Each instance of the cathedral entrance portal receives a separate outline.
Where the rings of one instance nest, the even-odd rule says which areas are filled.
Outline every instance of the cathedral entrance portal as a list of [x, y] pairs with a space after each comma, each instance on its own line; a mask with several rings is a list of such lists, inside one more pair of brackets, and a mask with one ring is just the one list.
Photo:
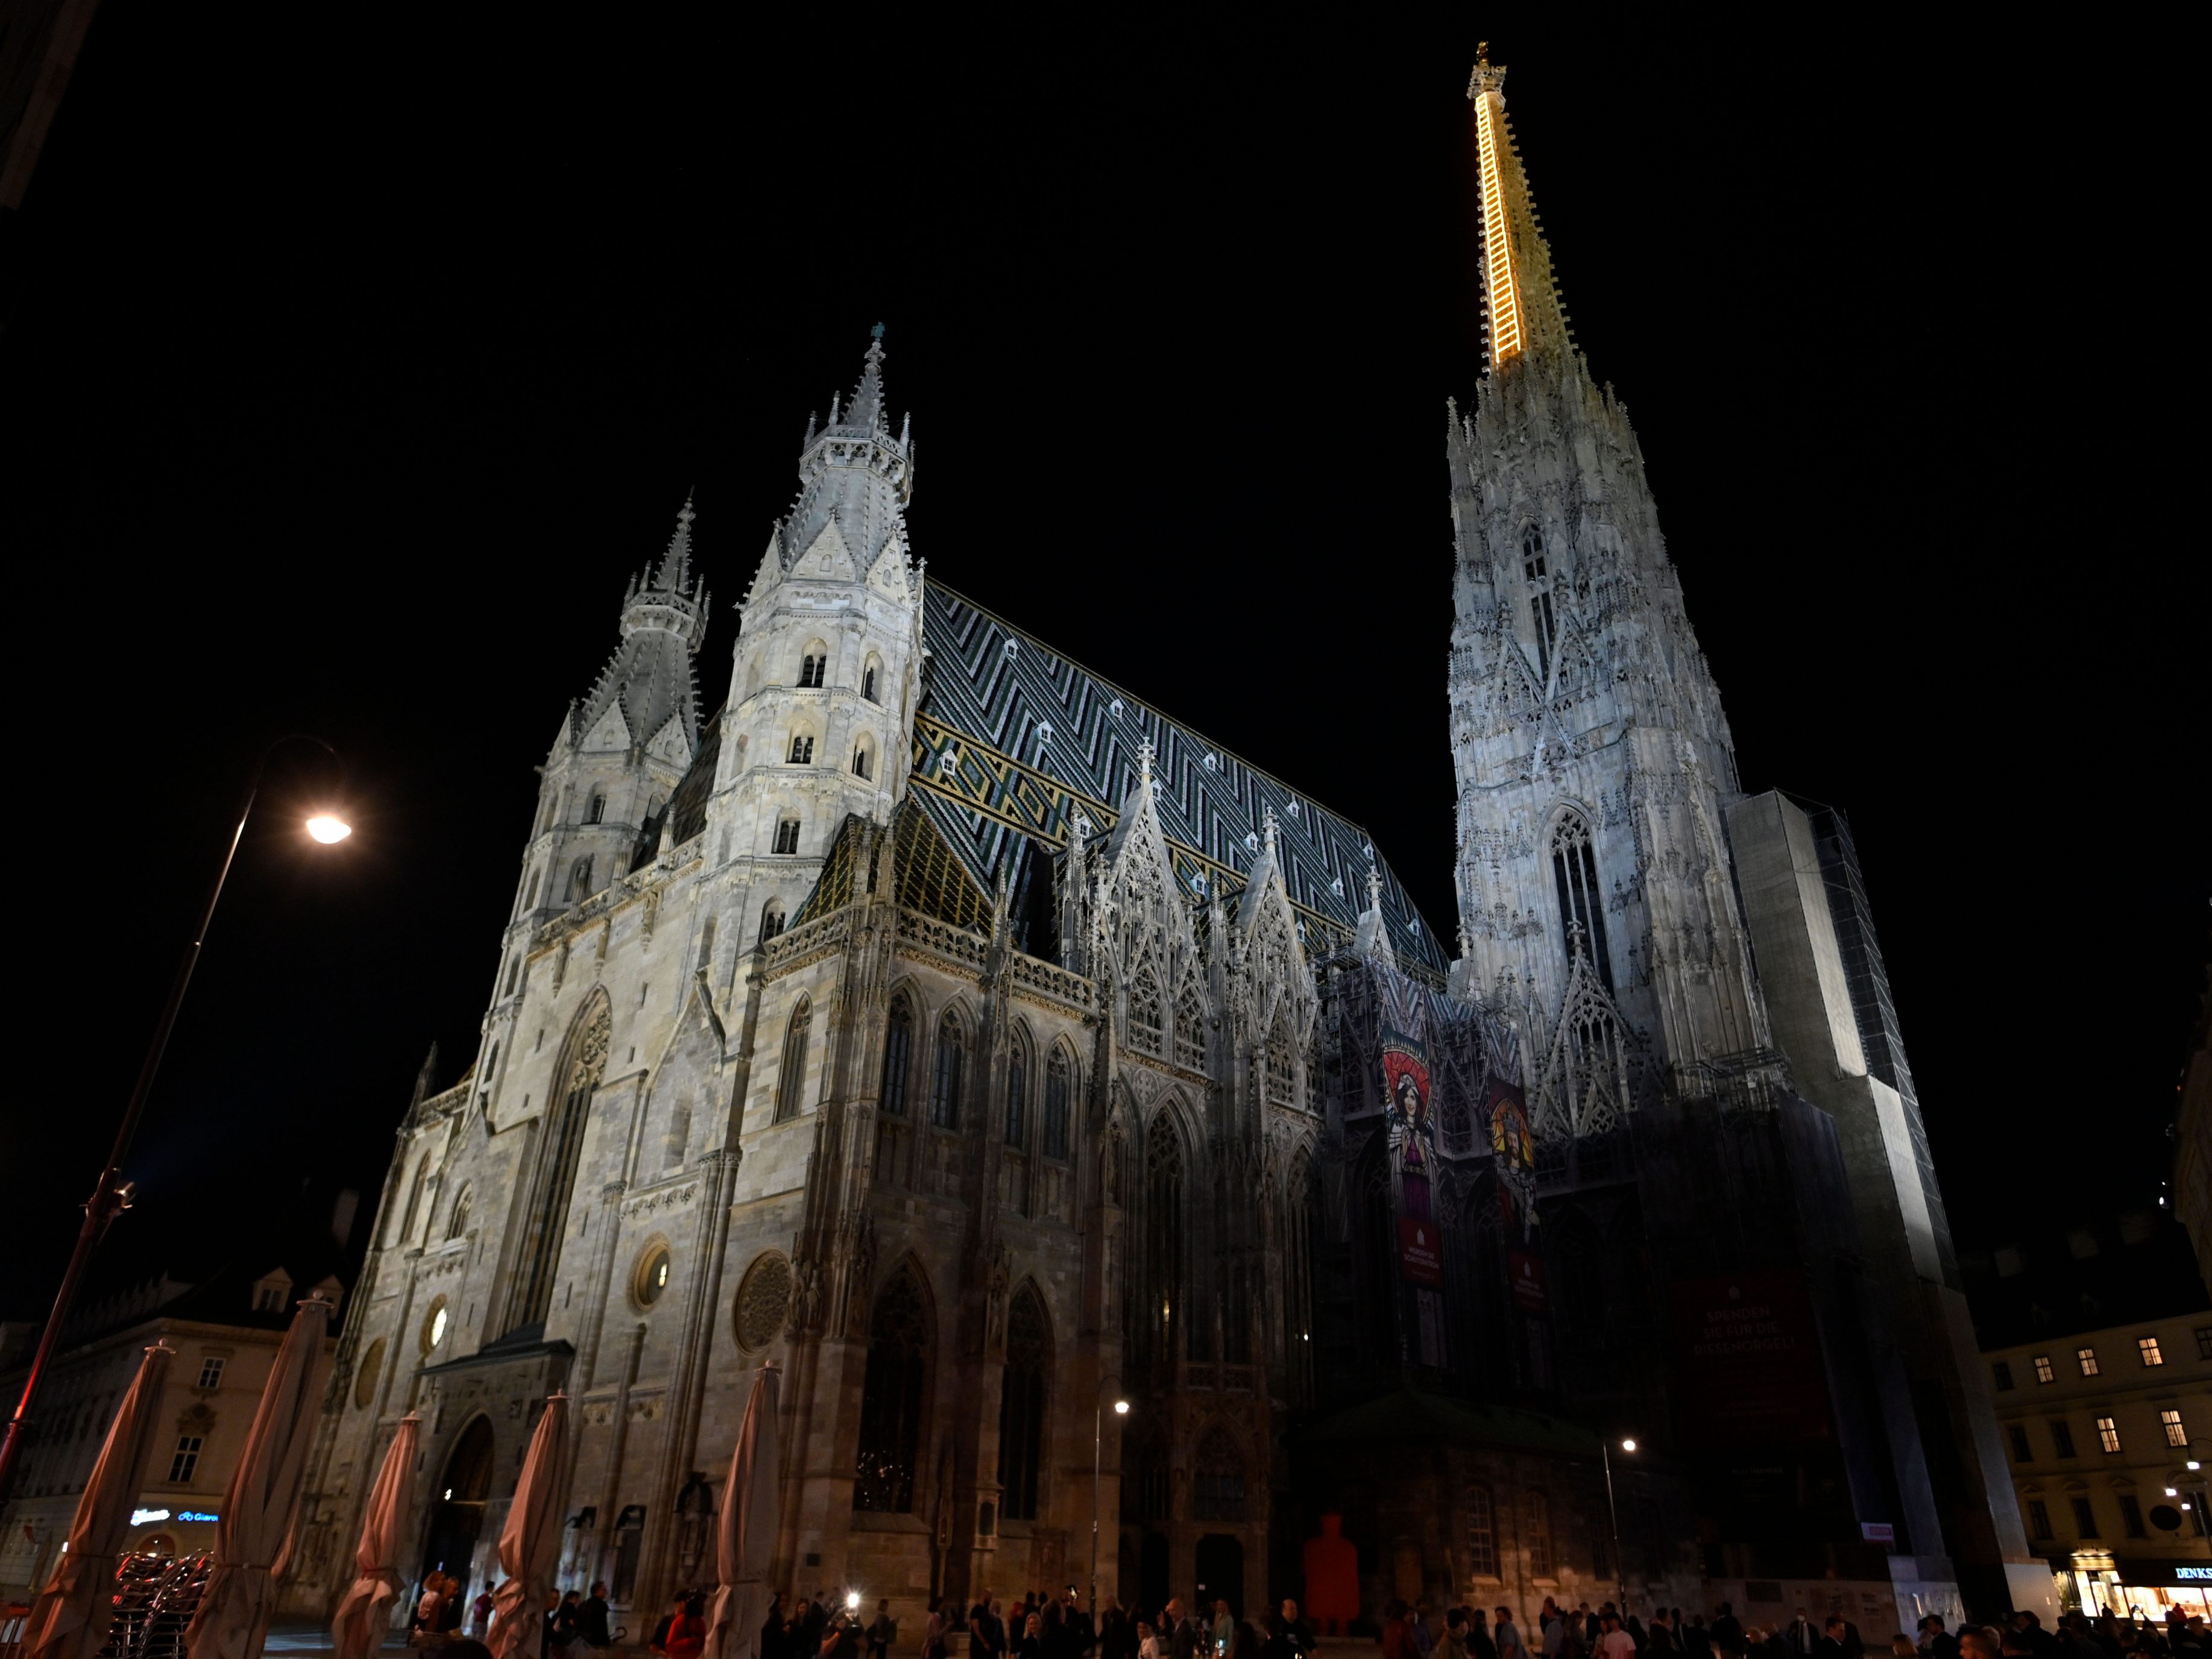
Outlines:
[[1226, 1600], [1232, 1613], [1241, 1618], [1243, 1611], [1243, 1550], [1241, 1540], [1229, 1534], [1206, 1534], [1198, 1538], [1196, 1548], [1197, 1607], [1193, 1611], [1210, 1610], [1215, 1600]]
[[456, 1442], [434, 1494], [426, 1539], [422, 1571], [441, 1571], [467, 1577], [470, 1573], [489, 1493], [495, 1458], [494, 1437], [489, 1419], [480, 1416], [472, 1420]]

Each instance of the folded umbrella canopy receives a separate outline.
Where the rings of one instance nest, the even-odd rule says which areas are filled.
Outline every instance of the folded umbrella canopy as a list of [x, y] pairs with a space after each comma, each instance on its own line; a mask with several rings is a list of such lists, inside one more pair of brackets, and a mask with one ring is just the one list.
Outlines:
[[395, 1562], [407, 1506], [407, 1492], [418, 1447], [419, 1418], [411, 1412], [400, 1420], [368, 1499], [356, 1553], [357, 1577], [338, 1606], [332, 1625], [334, 1659], [368, 1659], [382, 1647], [389, 1626], [389, 1611], [403, 1584]]
[[779, 1417], [780, 1371], [765, 1364], [757, 1371], [740, 1427], [719, 1516], [717, 1546], [718, 1585], [710, 1605], [703, 1659], [753, 1659], [770, 1598], [769, 1575], [777, 1532], [781, 1472]]
[[325, 1340], [331, 1304], [317, 1294], [301, 1303], [276, 1355], [223, 1503], [205, 1587], [184, 1640], [185, 1659], [258, 1659], [266, 1632], [275, 1570], [288, 1551], [328, 1365]]
[[568, 1397], [558, 1391], [549, 1398], [538, 1421], [498, 1542], [499, 1562], [507, 1577], [495, 1593], [493, 1619], [486, 1641], [495, 1659], [540, 1659], [544, 1645], [545, 1606], [553, 1590], [568, 1480]]
[[27, 1659], [92, 1659], [106, 1643], [111, 1626], [117, 1564], [141, 1491], [150, 1444], [161, 1431], [161, 1395], [174, 1352], [159, 1342], [146, 1349], [137, 1374], [125, 1392], [77, 1508], [64, 1553], [52, 1577], [40, 1594], [25, 1626], [21, 1652]]

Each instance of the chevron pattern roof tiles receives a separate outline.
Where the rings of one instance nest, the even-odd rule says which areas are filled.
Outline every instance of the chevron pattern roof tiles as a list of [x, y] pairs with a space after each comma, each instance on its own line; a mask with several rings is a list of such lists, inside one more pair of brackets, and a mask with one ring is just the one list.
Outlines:
[[1392, 945], [1401, 958], [1439, 975], [1449, 968], [1443, 946], [1361, 828], [1053, 650], [1032, 635], [933, 580], [925, 586], [924, 641], [931, 656], [916, 730], [915, 792], [947, 842], [990, 891], [1020, 835], [1064, 846], [1073, 816], [1082, 811], [1097, 834], [1108, 829], [1137, 775], [1139, 744], [1152, 742], [1157, 799], [1165, 835], [1188, 859], [1187, 878], [1219, 881], [1224, 897], [1240, 889], [1262, 845], [1264, 815], [1272, 808], [1278, 824], [1278, 856], [1292, 903], [1348, 940], [1365, 900], [1370, 860], [1379, 872]]

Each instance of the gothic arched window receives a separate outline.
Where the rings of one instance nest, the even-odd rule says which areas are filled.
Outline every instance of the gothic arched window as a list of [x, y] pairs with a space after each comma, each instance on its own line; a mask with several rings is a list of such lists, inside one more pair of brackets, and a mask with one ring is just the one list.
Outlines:
[[472, 1203], [472, 1187], [465, 1185], [454, 1203], [445, 1235], [448, 1241], [463, 1237], [469, 1224]]
[[872, 656], [865, 666], [861, 679], [860, 696], [866, 701], [873, 704], [879, 702], [878, 687], [880, 672], [880, 664]]
[[811, 764], [813, 757], [814, 738], [810, 732], [794, 732], [791, 738], [788, 758], [789, 763], [795, 765]]
[[537, 1161], [524, 1213], [528, 1218], [501, 1334], [544, 1321], [550, 1306], [591, 1098], [603, 1074], [610, 1045], [611, 1013], [604, 993], [599, 993], [580, 1010], [555, 1074], [561, 1081], [549, 1101], [538, 1140]]
[[599, 824], [605, 820], [605, 797], [603, 792], [595, 792], [590, 796], [585, 822], [588, 824]]
[[1127, 1041], [1132, 1048], [1157, 1056], [1162, 1050], [1162, 1002], [1158, 981], [1149, 965], [1140, 967], [1130, 982], [1127, 995]]
[[1042, 1461], [1046, 1386], [1051, 1359], [1049, 1317], [1034, 1286], [1025, 1285], [1010, 1309], [1000, 1410], [999, 1480], [1002, 1487], [1001, 1514], [1005, 1519], [1034, 1520], [1038, 1513], [1039, 1474]]
[[1533, 523], [1523, 528], [1522, 541], [1524, 578], [1528, 590], [1532, 623], [1538, 648], [1540, 677], [1548, 677], [1550, 655], [1556, 636], [1556, 619], [1553, 609], [1551, 582], [1547, 574], [1545, 544], [1541, 532]]
[[1164, 1109], [1155, 1116], [1146, 1133], [1141, 1273], [1139, 1293], [1130, 1298], [1129, 1306], [1137, 1352], [1159, 1365], [1171, 1364], [1182, 1302], [1184, 1249], [1184, 1174], [1180, 1136], [1170, 1114]]
[[1204, 1070], [1206, 1062], [1205, 1012], [1194, 973], [1185, 983], [1176, 1004], [1174, 1046], [1176, 1063], [1194, 1070]]
[[864, 781], [872, 779], [873, 768], [872, 743], [867, 738], [863, 737], [856, 742], [852, 762], [852, 772], [857, 777]]
[[760, 933], [761, 944], [765, 945], [777, 937], [784, 931], [786, 924], [785, 911], [781, 901], [770, 900], [763, 908]]
[[426, 1155], [417, 1167], [404, 1210], [397, 1242], [403, 1243], [411, 1238], [430, 1166], [430, 1158]]
[[776, 854], [794, 854], [798, 853], [800, 823], [797, 817], [787, 817], [779, 822], [775, 836], [774, 850]]
[[907, 1115], [907, 1102], [913, 1035], [913, 1020], [909, 1006], [902, 996], [893, 1003], [887, 1024], [878, 1111], [888, 1116], [902, 1119]]
[[1029, 1055], [1025, 1046], [1018, 1036], [1010, 1046], [1006, 1088], [1005, 1138], [1006, 1145], [1018, 1149], [1026, 1146]]
[[823, 684], [826, 668], [826, 647], [817, 641], [808, 647], [802, 657], [798, 684], [802, 688], [819, 688]]
[[1055, 1049], [1048, 1060], [1046, 1075], [1042, 1147], [1045, 1157], [1060, 1161], [1068, 1158], [1073, 1068], [1064, 1050]]
[[811, 1004], [803, 997], [792, 1015], [782, 1050], [781, 1064], [778, 1078], [775, 1121], [780, 1122], [797, 1116], [802, 1100], [811, 1027]]
[[1241, 1522], [1246, 1519], [1246, 1474], [1244, 1461], [1233, 1437], [1224, 1425], [1216, 1424], [1200, 1441], [1194, 1461], [1192, 1499], [1192, 1517], [1200, 1520]]
[[921, 1454], [921, 1433], [930, 1346], [928, 1303], [911, 1266], [902, 1267], [878, 1297], [872, 1322], [862, 1400], [854, 1502], [854, 1510], [888, 1512], [909, 1512], [913, 1510], [916, 1474]]
[[963, 1036], [958, 1019], [948, 1012], [939, 1025], [937, 1042], [931, 1101], [931, 1123], [939, 1129], [955, 1130], [959, 1127], [959, 1097], [964, 1057]]
[[1608, 993], [1614, 989], [1603, 917], [1603, 898], [1595, 865], [1593, 840], [1587, 820], [1572, 811], [1565, 813], [1553, 831], [1551, 848], [1563, 936], [1571, 962], [1577, 950], [1590, 955], [1601, 981]]

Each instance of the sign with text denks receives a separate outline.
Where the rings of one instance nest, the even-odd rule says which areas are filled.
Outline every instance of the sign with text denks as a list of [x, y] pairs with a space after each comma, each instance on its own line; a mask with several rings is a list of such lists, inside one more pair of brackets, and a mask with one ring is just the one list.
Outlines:
[[1822, 1357], [1802, 1276], [1784, 1269], [1677, 1282], [1670, 1287], [1674, 1334], [1685, 1382], [1686, 1428], [1695, 1441], [1708, 1446], [1787, 1446], [1833, 1439], [1833, 1429]]

